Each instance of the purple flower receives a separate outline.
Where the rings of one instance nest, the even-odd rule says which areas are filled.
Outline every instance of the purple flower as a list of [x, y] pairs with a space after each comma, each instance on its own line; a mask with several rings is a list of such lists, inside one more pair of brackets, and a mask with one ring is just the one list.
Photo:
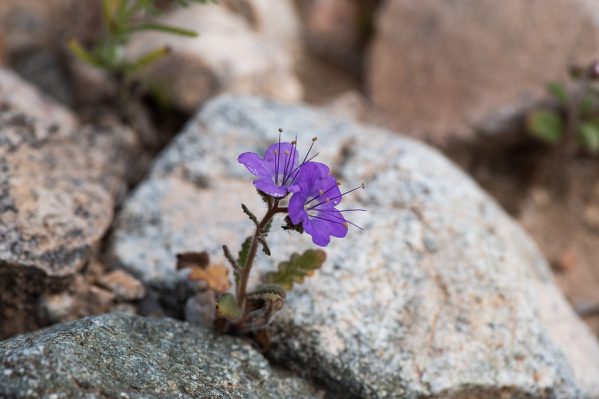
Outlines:
[[297, 173], [298, 153], [295, 143], [279, 142], [268, 147], [262, 159], [258, 154], [250, 152], [243, 153], [238, 157], [238, 161], [246, 167], [250, 173], [258, 177], [254, 181], [255, 187], [260, 191], [270, 196], [277, 198], [282, 198], [292, 191], [293, 179]]
[[302, 165], [297, 177], [297, 188], [289, 201], [288, 212], [291, 222], [295, 225], [301, 225], [304, 231], [312, 236], [312, 240], [316, 245], [325, 246], [329, 244], [331, 236], [341, 238], [346, 237], [348, 230], [348, 224], [353, 224], [345, 219], [342, 212], [347, 211], [363, 211], [362, 209], [338, 210], [334, 207], [342, 201], [342, 196], [356, 189], [352, 189], [345, 193], [341, 193], [337, 182], [327, 165], [316, 162], [308, 162]]

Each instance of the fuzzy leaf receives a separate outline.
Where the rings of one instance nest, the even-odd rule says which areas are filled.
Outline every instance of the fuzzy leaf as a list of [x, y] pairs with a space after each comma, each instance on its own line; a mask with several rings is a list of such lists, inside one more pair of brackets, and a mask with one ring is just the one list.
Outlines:
[[266, 275], [266, 282], [272, 284], [277, 284], [287, 290], [291, 290], [294, 283], [302, 283], [306, 276], [310, 276], [319, 268], [320, 268], [326, 259], [326, 253], [321, 250], [312, 250], [307, 250], [301, 255], [296, 253], [292, 254], [289, 261], [279, 263], [277, 272], [271, 272]]
[[240, 265], [238, 264], [236, 259], [234, 258], [229, 249], [228, 246], [224, 245], [222, 246], [224, 254], [226, 258], [229, 262], [234, 270], [238, 270], [240, 269]]
[[242, 204], [242, 209], [245, 214], [253, 221], [256, 226], [260, 225], [259, 224], [257, 217], [253, 214], [245, 204]]
[[252, 294], [259, 294], [257, 295], [266, 294], [275, 294], [284, 299], [286, 298], [286, 292], [280, 285], [274, 284], [262, 284], [257, 286], [255, 290]]
[[229, 288], [228, 269], [223, 265], [211, 265], [205, 268], [201, 267], [193, 267], [189, 275], [189, 279], [194, 280], [200, 280], [205, 281], [212, 290], [219, 292], [226, 292]]
[[561, 138], [563, 129], [563, 121], [556, 113], [546, 110], [538, 110], [529, 115], [527, 122], [527, 127], [532, 135], [545, 142], [553, 144], [558, 142]]
[[238, 254], [238, 257], [237, 262], [240, 267], [240, 268], [244, 268], [246, 264], [250, 249], [252, 240], [252, 237], [247, 237], [242, 244], [241, 248]]
[[241, 315], [241, 309], [237, 305], [235, 299], [233, 295], [229, 293], [225, 293], [218, 298], [216, 306], [216, 312], [218, 316], [230, 320], [234, 320], [238, 319]]
[[582, 124], [581, 124], [578, 130], [579, 139], [584, 148], [590, 152], [595, 153], [599, 152], [599, 122], [587, 122]]
[[285, 290], [280, 286], [272, 284], [260, 285], [254, 292], [248, 294], [246, 298], [246, 302], [244, 322], [240, 329], [241, 332], [256, 331], [267, 327], [271, 322], [276, 313], [283, 308], [286, 295]]
[[273, 198], [259, 190], [257, 190], [257, 192], [261, 198], [265, 203], [268, 207], [270, 207], [272, 199]]
[[263, 250], [263, 251], [267, 256], [271, 256], [271, 251], [265, 239], [260, 237], [258, 239], [262, 246]]
[[547, 90], [558, 100], [560, 104], [566, 104], [568, 100], [568, 97], [567, 92], [565, 88], [562, 84], [555, 82], [551, 82], [547, 84]]
[[272, 219], [271, 219], [264, 228], [261, 233], [261, 237], [265, 239], [270, 231], [270, 230], [272, 226]]

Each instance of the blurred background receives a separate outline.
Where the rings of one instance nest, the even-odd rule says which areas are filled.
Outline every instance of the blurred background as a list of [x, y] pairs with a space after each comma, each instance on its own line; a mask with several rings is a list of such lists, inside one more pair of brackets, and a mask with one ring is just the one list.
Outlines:
[[[599, 1], [593, 0], [292, 0], [222, 0], [216, 3], [157, 1], [130, 16], [137, 29], [124, 36], [119, 28], [118, 1], [82, 0], [0, 0], [0, 63], [72, 110], [85, 122], [107, 124], [124, 122], [134, 129], [145, 147], [131, 186], [146, 172], [149, 161], [208, 99], [225, 92], [254, 94], [289, 102], [307, 102], [368, 123], [383, 126], [430, 143], [450, 157], [485, 188], [534, 237], [553, 268], [557, 281], [576, 311], [599, 335], [599, 160], [599, 109], [595, 84], [599, 71], [594, 62], [599, 56]], [[5, 329], [5, 335], [32, 328], [16, 325]], [[99, 309], [81, 311], [94, 314]]]

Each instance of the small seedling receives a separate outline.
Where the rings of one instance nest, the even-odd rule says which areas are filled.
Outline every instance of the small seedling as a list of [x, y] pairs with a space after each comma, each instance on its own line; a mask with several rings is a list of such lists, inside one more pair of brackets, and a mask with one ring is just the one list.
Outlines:
[[279, 233], [290, 231], [309, 234], [314, 244], [320, 247], [326, 247], [333, 237], [342, 238], [347, 235], [349, 225], [362, 229], [345, 218], [347, 212], [362, 212], [366, 209], [338, 209], [345, 195], [362, 188], [363, 184], [342, 193], [336, 179], [327, 165], [313, 161], [316, 155], [310, 155], [317, 138], [313, 138], [310, 146], [301, 163], [296, 140], [289, 142], [281, 142], [281, 128], [278, 142], [267, 148], [263, 157], [255, 153], [247, 152], [240, 155], [237, 160], [255, 176], [254, 185], [266, 206], [266, 213], [258, 218], [245, 204], [240, 206], [254, 226], [254, 233], [245, 239], [235, 256], [227, 246], [223, 246], [224, 255], [230, 264], [233, 272], [235, 293], [228, 292], [227, 275], [219, 265], [212, 265], [200, 254], [179, 254], [179, 266], [187, 260], [195, 265], [191, 271], [190, 278], [204, 281], [207, 286], [218, 293], [216, 308], [216, 327], [224, 331], [234, 333], [254, 333], [261, 338], [264, 345], [266, 328], [271, 322], [276, 312], [282, 309], [288, 291], [315, 273], [326, 261], [326, 253], [320, 249], [309, 249], [302, 253], [293, 253], [288, 261], [280, 262], [277, 269], [264, 275], [262, 283], [248, 293], [248, 282], [259, 248], [267, 257], [273, 254], [267, 242], [273, 222], [278, 215], [284, 224]]
[[599, 154], [599, 88], [596, 84], [599, 80], [599, 63], [596, 62], [585, 68], [576, 67], [571, 70], [571, 77], [574, 83], [574, 90], [568, 91], [564, 85], [553, 82], [549, 84], [547, 88], [558, 107], [538, 109], [528, 115], [527, 122], [527, 130], [536, 138], [548, 144], [562, 144], [565, 151], [570, 152], [574, 151], [579, 147], [592, 154]]
[[[180, 27], [146, 21], [147, 16], [158, 16], [161, 10], [156, 7], [157, 0], [101, 0], [103, 20], [105, 28], [104, 35], [90, 49], [86, 49], [77, 39], [71, 39], [68, 44], [71, 52], [81, 60], [98, 68], [109, 74], [117, 84], [119, 106], [125, 106], [128, 100], [129, 82], [131, 75], [170, 53], [170, 49], [166, 46], [159, 46], [133, 60], [128, 59], [125, 55], [125, 49], [132, 36], [139, 32], [148, 31], [154, 31], [190, 37], [196, 37], [198, 33]], [[179, 5], [186, 6], [193, 2], [207, 3], [211, 0], [178, 0]]]

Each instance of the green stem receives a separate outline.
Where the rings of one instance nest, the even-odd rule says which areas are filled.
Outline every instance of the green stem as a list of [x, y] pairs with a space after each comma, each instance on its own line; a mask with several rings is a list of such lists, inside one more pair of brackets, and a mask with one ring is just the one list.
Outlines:
[[288, 208], [278, 207], [279, 200], [274, 200], [274, 203], [269, 208], [267, 212], [259, 223], [253, 236], [249, 254], [246, 263], [242, 267], [242, 273], [239, 284], [237, 288], [237, 304], [242, 310], [242, 314], [245, 307], [245, 303], [247, 287], [249, 277], [257, 251], [259, 241], [258, 238], [262, 234], [264, 229], [275, 215], [275, 214], [287, 211]]

